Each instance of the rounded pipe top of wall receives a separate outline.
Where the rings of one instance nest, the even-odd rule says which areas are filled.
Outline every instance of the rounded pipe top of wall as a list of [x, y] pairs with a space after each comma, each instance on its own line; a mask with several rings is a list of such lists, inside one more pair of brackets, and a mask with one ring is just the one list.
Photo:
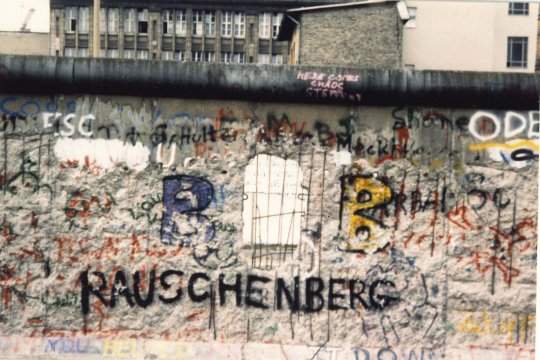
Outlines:
[[249, 101], [342, 104], [373, 106], [398, 106], [402, 105], [465, 108], [516, 109], [537, 109], [539, 101], [538, 91], [540, 76], [535, 74], [480, 72], [428, 71], [393, 70], [335, 67], [304, 66], [234, 65], [163, 61], [148, 61], [0, 55], [0, 93], [52, 95], [59, 94], [93, 94], [156, 97], [242, 100]]

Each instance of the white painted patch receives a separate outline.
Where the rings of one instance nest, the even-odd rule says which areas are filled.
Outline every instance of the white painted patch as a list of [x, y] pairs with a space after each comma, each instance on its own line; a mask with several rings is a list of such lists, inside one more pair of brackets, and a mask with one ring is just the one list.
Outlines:
[[342, 166], [347, 166], [351, 165], [352, 161], [352, 155], [349, 151], [344, 150], [335, 152], [335, 159], [337, 167]]
[[300, 241], [303, 215], [307, 207], [307, 191], [301, 187], [303, 178], [302, 171], [297, 161], [264, 154], [260, 154], [250, 161], [245, 172], [244, 190], [246, 197], [243, 208], [243, 238], [244, 244], [285, 245], [297, 245]]
[[139, 171], [144, 169], [148, 165], [150, 157], [150, 150], [139, 142], [134, 145], [115, 139], [110, 140], [102, 139], [81, 139], [59, 138], [54, 147], [54, 152], [56, 156], [60, 161], [75, 160], [84, 165], [87, 157], [90, 162], [104, 169], [110, 169], [122, 163], [129, 167]]

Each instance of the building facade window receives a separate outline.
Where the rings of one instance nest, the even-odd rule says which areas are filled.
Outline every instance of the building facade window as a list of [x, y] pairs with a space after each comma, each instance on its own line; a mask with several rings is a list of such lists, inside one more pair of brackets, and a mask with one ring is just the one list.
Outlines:
[[177, 61], [181, 61], [181, 62], [185, 61], [185, 57], [184, 52], [180, 51], [176, 51], [174, 55], [174, 59]]
[[80, 7], [79, 10], [79, 18], [78, 16], [79, 24], [79, 33], [81, 33], [85, 34], [89, 32], [89, 8], [87, 7]]
[[137, 17], [138, 19], [138, 33], [143, 34], [148, 34], [148, 10], [146, 9], [140, 9], [139, 8]]
[[209, 36], [211, 37], [215, 36], [216, 23], [216, 19], [215, 12], [211, 11], [207, 12], [205, 12], [204, 17], [204, 32], [205, 36]]
[[528, 37], [508, 37], [507, 50], [507, 67], [518, 68], [527, 68]]
[[174, 20], [173, 11], [169, 10], [166, 10], [162, 12], [162, 34], [165, 35], [172, 35], [174, 32]]
[[103, 8], [101, 8], [100, 11], [100, 19], [99, 17], [100, 22], [99, 26], [100, 30], [100, 34], [101, 32], [103, 34], [107, 32], [107, 9]]
[[138, 50], [136, 54], [137, 59], [144, 60], [148, 60], [149, 58], [149, 51], [147, 50]]
[[416, 28], [416, 22], [417, 12], [417, 8], [415, 7], [407, 7], [409, 18], [405, 24], [405, 27], [408, 28]]
[[177, 36], [186, 36], [187, 32], [187, 25], [186, 14], [185, 10], [176, 10], [175, 13], [175, 19], [176, 17], [175, 24], [175, 32]]
[[263, 13], [259, 15], [259, 38], [265, 39], [269, 39], [270, 37], [270, 30], [271, 26], [272, 14], [270, 13]]
[[200, 51], [193, 51], [191, 60], [194, 62], [202, 62], [203, 60], [203, 53]]
[[224, 52], [222, 52], [221, 55], [221, 63], [225, 63], [226, 64], [231, 63], [232, 59], [232, 53]]
[[124, 33], [128, 34], [132, 34], [136, 32], [136, 26], [137, 22], [136, 17], [136, 9], [126, 9], [124, 15]]
[[275, 39], [278, 37], [282, 19], [283, 18], [283, 14], [279, 13], [275, 14], [274, 13], [272, 20], [272, 38]]
[[232, 57], [232, 61], [231, 62], [235, 64], [244, 64], [245, 62], [245, 54], [243, 53], [233, 53]]
[[272, 65], [282, 65], [283, 63], [283, 55], [277, 54], [276, 55], [272, 55], [272, 59], [271, 61]]
[[270, 55], [268, 54], [259, 54], [258, 57], [258, 64], [270, 64]]
[[223, 12], [221, 16], [221, 36], [224, 37], [230, 38], [232, 35], [232, 25], [233, 13], [231, 12]]
[[203, 54], [203, 61], [206, 62], [211, 63], [215, 62], [215, 52], [209, 51], [205, 51]]
[[508, 14], [511, 15], [528, 15], [529, 13], [529, 3], [525, 2], [516, 2], [510, 1], [509, 3]]
[[245, 54], [243, 53], [236, 53], [222, 52], [221, 55], [221, 63], [230, 64], [244, 64], [245, 62]]
[[79, 48], [78, 55], [80, 57], [87, 57], [89, 56], [89, 52], [88, 48]]
[[107, 32], [110, 34], [117, 34], [119, 29], [119, 9], [115, 8], [109, 8], [107, 12]]
[[106, 52], [106, 57], [108, 58], [115, 59], [119, 57], [119, 53], [117, 49], [108, 49]]
[[67, 57], [76, 57], [77, 50], [78, 49], [74, 48], [65, 47], [64, 50], [64, 56]]
[[135, 50], [124, 50], [124, 58], [127, 59], [135, 59]]
[[57, 16], [55, 18], [55, 37], [57, 37], [57, 39], [60, 35], [60, 18], [61, 17]]
[[245, 21], [245, 14], [240, 12], [236, 12], [234, 15], [233, 23], [234, 33], [234, 37], [237, 38], [244, 38], [245, 36], [245, 30], [246, 26]]
[[77, 31], [77, 16], [78, 8], [76, 7], [66, 7], [65, 10], [65, 32], [68, 33], [73, 33]]
[[161, 55], [161, 59], [169, 61], [174, 60], [174, 53], [171, 51], [162, 51]]
[[195, 36], [202, 36], [203, 34], [203, 11], [194, 10], [193, 12], [192, 21], [192, 35]]

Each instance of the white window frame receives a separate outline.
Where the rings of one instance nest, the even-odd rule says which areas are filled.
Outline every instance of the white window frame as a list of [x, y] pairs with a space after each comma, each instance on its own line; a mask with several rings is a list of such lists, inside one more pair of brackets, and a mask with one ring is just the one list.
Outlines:
[[148, 34], [149, 32], [149, 28], [150, 26], [148, 18], [148, 9], [143, 9], [142, 11], [138, 11], [137, 16], [137, 33], [139, 33], [139, 23], [146, 22], [146, 33], [140, 32], [142, 34]]
[[274, 65], [283, 65], [283, 55], [279, 54], [273, 54], [271, 57], [271, 64]]
[[222, 52], [221, 55], [221, 63], [227, 64], [231, 63], [232, 57], [232, 53], [226, 52]]
[[231, 63], [238, 64], [245, 64], [245, 53], [233, 53], [232, 56]]
[[79, 33], [86, 34], [89, 32], [89, 7], [81, 7], [79, 8], [78, 17]]
[[65, 15], [65, 32], [68, 33], [75, 33], [77, 32], [78, 24], [78, 8], [76, 7], [66, 7], [64, 17]]
[[216, 33], [216, 15], [215, 11], [207, 11], [209, 12], [204, 12], [204, 35], [210, 37], [214, 37]]
[[173, 35], [175, 30], [174, 29], [175, 20], [174, 15], [174, 11], [172, 10], [163, 10], [162, 13], [162, 34], [165, 35]]
[[107, 33], [115, 35], [118, 34], [119, 30], [119, 9], [117, 8], [108, 8], [107, 11]]
[[116, 59], [119, 58], [119, 53], [118, 49], [107, 49], [106, 52], [106, 58], [112, 59]]
[[174, 54], [174, 60], [182, 62], [186, 61], [185, 60], [185, 53], [182, 51], [176, 51]]
[[529, 3], [527, 2], [521, 2], [511, 1], [509, 2], [508, 13], [510, 15], [525, 15], [525, 16], [529, 15]]
[[271, 62], [271, 56], [268, 54], [258, 54], [258, 64], [270, 64]]
[[272, 19], [272, 37], [273, 39], [277, 39], [278, 37], [282, 19], [283, 18], [283, 14], [281, 13], [274, 13]]
[[137, 50], [136, 54], [136, 58], [139, 60], [148, 60], [149, 58], [149, 51], [147, 50]]
[[104, 34], [107, 33], [107, 29], [108, 25], [107, 20], [107, 9], [105, 8], [101, 8], [100, 11], [100, 22], [99, 26], [100, 30], [100, 33]]
[[203, 60], [203, 52], [201, 51], [192, 51], [191, 61], [196, 62], [202, 62]]
[[200, 37], [203, 36], [204, 26], [204, 12], [200, 10], [193, 10], [192, 17], [192, 36]]
[[232, 28], [233, 16], [233, 12], [227, 11], [221, 13], [221, 37], [229, 38], [232, 37]]
[[64, 56], [67, 57], [76, 57], [77, 50], [76, 48], [66, 47], [64, 49]]
[[211, 63], [215, 62], [215, 52], [211, 51], [205, 51], [203, 54], [203, 62]]
[[134, 8], [128, 8], [124, 13], [124, 33], [129, 34], [135, 34], [137, 31], [137, 10]]
[[271, 26], [272, 14], [267, 12], [263, 13], [259, 13], [259, 38], [264, 39], [270, 39], [271, 31]]
[[245, 13], [241, 12], [236, 12], [234, 13], [233, 22], [233, 29], [234, 37], [237, 38], [245, 38], [246, 20]]
[[136, 56], [135, 51], [136, 50], [130, 49], [124, 49], [124, 58], [127, 59], [135, 59]]
[[83, 57], [88, 57], [89, 55], [89, 53], [88, 48], [79, 48], [78, 51], [78, 57], [85, 58]]
[[162, 51], [161, 54], [161, 60], [169, 61], [173, 61], [174, 59], [174, 52], [172, 51]]
[[175, 34], [178, 36], [186, 36], [187, 34], [187, 24], [186, 11], [184, 10], [177, 10], [179, 9], [175, 10]]
[[[528, 65], [528, 37], [517, 36], [515, 37], [508, 37], [507, 42], [507, 68], [519, 68], [526, 69]], [[513, 60], [514, 52], [514, 46], [513, 48], [514, 43], [521, 43], [522, 45], [520, 57], [521, 57], [521, 60]]]

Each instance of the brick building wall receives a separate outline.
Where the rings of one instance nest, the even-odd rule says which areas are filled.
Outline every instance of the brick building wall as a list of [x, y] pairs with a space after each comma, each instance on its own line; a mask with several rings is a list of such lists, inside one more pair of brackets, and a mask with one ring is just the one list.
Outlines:
[[382, 68], [397, 68], [401, 66], [402, 51], [401, 47], [402, 27], [395, 3], [348, 7], [308, 12], [303, 13], [301, 17], [301, 36], [300, 63], [314, 65], [337, 65]]

